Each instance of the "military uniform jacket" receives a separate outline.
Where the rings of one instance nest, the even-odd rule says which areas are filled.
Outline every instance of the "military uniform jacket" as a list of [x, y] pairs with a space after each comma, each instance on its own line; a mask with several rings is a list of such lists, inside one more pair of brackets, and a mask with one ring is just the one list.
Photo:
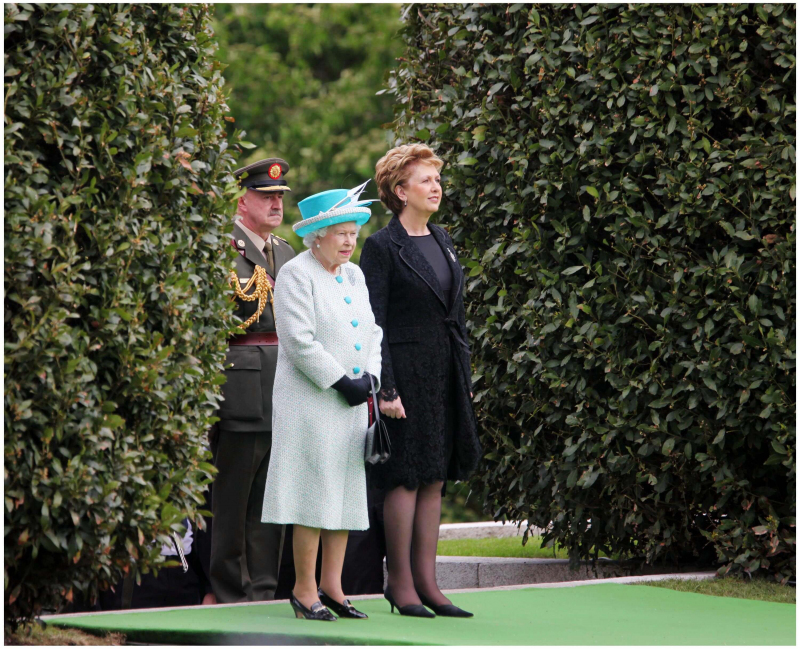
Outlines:
[[[225, 363], [225, 373], [227, 380], [222, 389], [224, 399], [218, 412], [220, 430], [234, 432], [272, 431], [272, 396], [278, 353], [278, 345], [251, 346], [247, 345], [235, 345], [229, 347]], [[253, 274], [256, 265], [263, 267], [274, 282], [282, 266], [296, 255], [287, 242], [274, 236], [271, 238], [275, 268], [273, 275], [263, 255], [237, 223], [234, 228], [233, 243], [239, 253], [235, 269], [242, 289]], [[272, 333], [276, 331], [272, 305], [267, 304], [258, 320], [254, 322], [246, 329], [247, 333]], [[249, 302], [236, 298], [235, 314], [243, 323], [257, 311], [258, 300]]]

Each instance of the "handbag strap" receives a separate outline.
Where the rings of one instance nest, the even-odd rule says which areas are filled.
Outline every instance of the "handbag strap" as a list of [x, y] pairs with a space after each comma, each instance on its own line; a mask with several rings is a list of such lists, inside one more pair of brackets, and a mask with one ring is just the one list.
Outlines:
[[373, 424], [377, 424], [380, 420], [380, 412], [378, 404], [378, 398], [376, 394], [374, 382], [374, 377], [370, 374], [368, 374], [370, 382], [371, 391], [373, 407]]

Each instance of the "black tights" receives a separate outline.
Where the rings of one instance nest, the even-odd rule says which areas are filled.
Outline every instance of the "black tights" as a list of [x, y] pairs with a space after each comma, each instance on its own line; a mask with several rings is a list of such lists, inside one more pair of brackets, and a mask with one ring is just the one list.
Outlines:
[[437, 605], [451, 603], [438, 588], [435, 575], [437, 546], [441, 513], [441, 495], [443, 482], [437, 482], [411, 491], [401, 486], [387, 492], [384, 504], [384, 523], [387, 552], [388, 586], [397, 604], [403, 606], [420, 603], [417, 591]]

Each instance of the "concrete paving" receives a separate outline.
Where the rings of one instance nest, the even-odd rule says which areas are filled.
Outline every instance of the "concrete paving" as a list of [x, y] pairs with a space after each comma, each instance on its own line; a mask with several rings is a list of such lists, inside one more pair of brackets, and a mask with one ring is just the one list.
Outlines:
[[[590, 562], [582, 562], [576, 570], [571, 569], [567, 559], [542, 559], [482, 557], [455, 557], [439, 556], [437, 560], [437, 581], [441, 588], [453, 589], [472, 588], [489, 588], [501, 586], [520, 585], [622, 577], [630, 576], [634, 570], [640, 574], [661, 574], [675, 571], [674, 566], [646, 566], [642, 568], [601, 558], [593, 567]], [[695, 571], [695, 566], [687, 566], [684, 572]]]
[[452, 594], [465, 593], [478, 591], [513, 590], [532, 588], [557, 588], [582, 586], [595, 584], [610, 583], [628, 584], [660, 581], [669, 579], [688, 580], [706, 580], [713, 579], [717, 576], [715, 571], [706, 571], [704, 572], [670, 573], [594, 579], [534, 584], [523, 584], [485, 588], [443, 589], [443, 593]]
[[[621, 563], [607, 559], [599, 559], [593, 567], [590, 562], [582, 562], [576, 570], [571, 569], [567, 559], [477, 557], [464, 557], [438, 556], [436, 571], [437, 582], [441, 589], [492, 588], [506, 586], [605, 579], [631, 576], [634, 572], [640, 575], [660, 575], [677, 572], [675, 566], [641, 566], [637, 564]], [[698, 567], [690, 565], [678, 570], [678, 572], [694, 572]], [[387, 574], [386, 567], [384, 562], [384, 588], [386, 584]]]

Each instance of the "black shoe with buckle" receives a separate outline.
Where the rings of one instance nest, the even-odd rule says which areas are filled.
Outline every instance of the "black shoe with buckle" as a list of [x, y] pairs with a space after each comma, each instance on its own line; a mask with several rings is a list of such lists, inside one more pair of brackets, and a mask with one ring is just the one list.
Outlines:
[[322, 603], [337, 615], [342, 618], [362, 619], [366, 619], [369, 617], [364, 613], [359, 611], [353, 607], [349, 599], [344, 599], [342, 603], [338, 603], [334, 599], [330, 597], [320, 588], [318, 591], [318, 595]]
[[332, 614], [330, 610], [323, 605], [321, 601], [314, 602], [310, 609], [305, 607], [294, 595], [293, 591], [289, 600], [297, 618], [302, 619], [329, 621], [336, 621], [337, 617]]

